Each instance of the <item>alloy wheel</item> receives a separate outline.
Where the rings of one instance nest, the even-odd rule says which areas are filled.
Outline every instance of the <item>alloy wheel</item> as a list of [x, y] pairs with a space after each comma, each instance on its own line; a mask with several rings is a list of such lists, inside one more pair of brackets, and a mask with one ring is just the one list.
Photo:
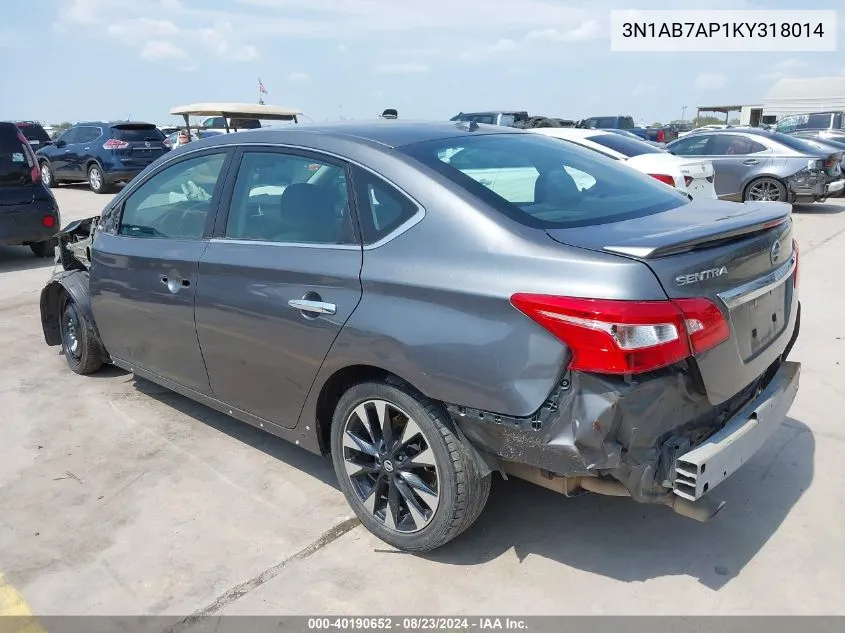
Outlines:
[[43, 164], [40, 169], [41, 174], [41, 178], [45, 186], [50, 186], [52, 181], [50, 169], [47, 164]]
[[92, 189], [97, 190], [102, 188], [103, 181], [103, 177], [101, 172], [98, 167], [92, 167], [89, 174], [89, 178]]
[[357, 406], [345, 421], [343, 433], [343, 458], [347, 475], [358, 500], [369, 514], [389, 529], [404, 533], [418, 532], [431, 523], [439, 504], [440, 480], [435, 458], [428, 439], [414, 420], [400, 408], [384, 400], [370, 399]]
[[748, 195], [748, 200], [759, 201], [780, 201], [781, 193], [779, 184], [771, 180], [762, 180], [755, 183], [749, 188]]

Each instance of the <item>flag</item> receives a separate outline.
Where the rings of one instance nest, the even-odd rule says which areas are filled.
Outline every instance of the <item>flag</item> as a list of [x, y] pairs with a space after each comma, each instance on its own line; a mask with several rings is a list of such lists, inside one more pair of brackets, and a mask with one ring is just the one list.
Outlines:
[[268, 93], [264, 85], [260, 79], [260, 77], [258, 81], [259, 85], [259, 90], [260, 94], [268, 94]]

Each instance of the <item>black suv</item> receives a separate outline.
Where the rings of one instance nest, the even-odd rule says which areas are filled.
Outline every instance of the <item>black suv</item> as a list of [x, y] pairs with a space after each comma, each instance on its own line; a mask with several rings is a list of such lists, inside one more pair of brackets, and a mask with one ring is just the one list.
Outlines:
[[16, 245], [29, 245], [35, 256], [46, 257], [53, 254], [56, 241], [54, 237], [59, 228], [60, 220], [58, 205], [53, 195], [42, 182], [35, 154], [25, 136], [14, 123], [0, 122], [0, 243]]
[[57, 138], [53, 145], [40, 149], [37, 153], [42, 179], [47, 186], [53, 187], [62, 182], [87, 182], [94, 193], [107, 193], [117, 182], [128, 182], [142, 171], [149, 164], [169, 150], [165, 143], [165, 136], [154, 124], [142, 122], [87, 122], [74, 125]]
[[33, 121], [14, 121], [15, 124], [27, 140], [34, 151], [46, 146], [51, 145], [53, 141], [41, 125], [40, 123]]

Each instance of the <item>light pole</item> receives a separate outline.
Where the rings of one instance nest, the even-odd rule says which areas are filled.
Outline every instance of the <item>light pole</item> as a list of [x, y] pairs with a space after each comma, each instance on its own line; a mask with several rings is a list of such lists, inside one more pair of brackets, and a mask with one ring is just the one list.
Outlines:
[[682, 114], [681, 123], [684, 123], [685, 121], [685, 112], [687, 108], [688, 107], [684, 105], [683, 107], [682, 105]]

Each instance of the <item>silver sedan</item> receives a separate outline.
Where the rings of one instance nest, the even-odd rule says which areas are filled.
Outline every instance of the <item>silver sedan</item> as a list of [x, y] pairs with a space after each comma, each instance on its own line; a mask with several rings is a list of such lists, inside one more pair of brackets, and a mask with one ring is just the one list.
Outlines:
[[666, 148], [673, 154], [686, 157], [705, 158], [712, 162], [716, 176], [717, 195], [722, 199], [737, 201], [815, 202], [840, 194], [845, 184], [839, 164], [844, 153], [832, 147], [823, 148], [802, 139], [780, 133], [754, 129], [732, 129], [696, 133], [669, 143]]

